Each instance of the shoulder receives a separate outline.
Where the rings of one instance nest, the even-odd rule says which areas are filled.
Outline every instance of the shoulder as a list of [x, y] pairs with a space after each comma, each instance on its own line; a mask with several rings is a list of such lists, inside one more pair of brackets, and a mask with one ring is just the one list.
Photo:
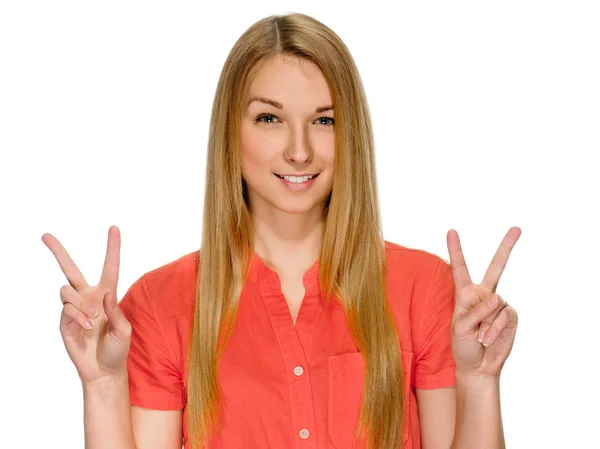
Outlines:
[[190, 316], [193, 309], [200, 250], [196, 250], [144, 273], [134, 284], [142, 285], [146, 292], [147, 298], [158, 317], [163, 319], [169, 316], [181, 318]]
[[159, 293], [164, 293], [177, 294], [178, 291], [187, 287], [190, 282], [195, 283], [197, 274], [199, 259], [199, 250], [196, 250], [164, 264], [145, 273], [144, 276], [150, 290]]
[[450, 264], [440, 256], [424, 250], [409, 247], [386, 241], [385, 245], [386, 257], [386, 296], [400, 333], [407, 347], [412, 347], [413, 340], [420, 331], [424, 321], [431, 317], [437, 316], [441, 307], [450, 309], [453, 286]]
[[424, 282], [433, 281], [433, 279], [440, 270], [444, 271], [450, 268], [449, 262], [445, 259], [433, 253], [417, 248], [413, 248], [395, 243], [385, 240], [386, 265], [387, 273], [389, 279], [402, 279], [403, 281]]

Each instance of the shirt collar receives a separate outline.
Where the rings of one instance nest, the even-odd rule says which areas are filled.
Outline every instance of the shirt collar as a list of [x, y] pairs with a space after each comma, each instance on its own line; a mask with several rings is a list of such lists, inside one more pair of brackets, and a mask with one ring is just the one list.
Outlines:
[[[275, 271], [268, 267], [258, 254], [254, 251], [252, 251], [251, 260], [251, 268], [248, 276], [250, 280], [259, 285], [274, 290], [281, 290], [281, 285], [279, 276]], [[308, 269], [303, 276], [303, 284], [306, 290], [306, 294], [316, 294], [320, 293], [319, 274], [319, 259], [317, 259], [309, 269]]]

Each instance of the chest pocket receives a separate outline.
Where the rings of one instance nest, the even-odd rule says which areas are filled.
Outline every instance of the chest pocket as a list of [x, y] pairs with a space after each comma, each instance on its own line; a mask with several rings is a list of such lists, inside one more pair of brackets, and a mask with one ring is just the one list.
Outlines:
[[[362, 396], [365, 373], [365, 367], [362, 353], [357, 352], [332, 356], [328, 356], [328, 380], [329, 384], [328, 403], [328, 431], [331, 449], [363, 449], [367, 446], [364, 441], [356, 440], [354, 436], [357, 428]], [[409, 439], [411, 426], [410, 417], [411, 400], [414, 400], [411, 393], [413, 353], [402, 351], [402, 358], [404, 378], [405, 426], [403, 430], [404, 448], [409, 449], [407, 445]]]

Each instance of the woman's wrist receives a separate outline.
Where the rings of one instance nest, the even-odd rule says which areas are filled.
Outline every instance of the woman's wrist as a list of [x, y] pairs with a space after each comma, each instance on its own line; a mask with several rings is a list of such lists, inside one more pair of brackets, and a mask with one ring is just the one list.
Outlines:
[[128, 387], [128, 375], [127, 370], [113, 375], [107, 375], [92, 381], [82, 382], [84, 393], [89, 394], [106, 394], [111, 391], [117, 391], [125, 386]]
[[479, 393], [494, 392], [499, 389], [500, 375], [494, 376], [473, 372], [468, 372], [457, 369], [455, 372], [456, 387], [465, 390], [465, 388], [468, 392]]
[[457, 411], [454, 436], [451, 448], [456, 449], [481, 447], [498, 449], [505, 448], [500, 407], [499, 376], [468, 372], [458, 370], [455, 372], [456, 384]]

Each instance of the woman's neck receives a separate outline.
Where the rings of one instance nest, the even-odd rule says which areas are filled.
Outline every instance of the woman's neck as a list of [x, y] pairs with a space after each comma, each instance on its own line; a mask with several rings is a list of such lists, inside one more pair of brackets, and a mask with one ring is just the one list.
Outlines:
[[298, 214], [288, 214], [278, 211], [272, 211], [268, 214], [252, 214], [254, 241], [254, 250], [266, 264], [277, 271], [286, 273], [306, 270], [316, 261], [320, 253], [323, 222], [320, 213]]

